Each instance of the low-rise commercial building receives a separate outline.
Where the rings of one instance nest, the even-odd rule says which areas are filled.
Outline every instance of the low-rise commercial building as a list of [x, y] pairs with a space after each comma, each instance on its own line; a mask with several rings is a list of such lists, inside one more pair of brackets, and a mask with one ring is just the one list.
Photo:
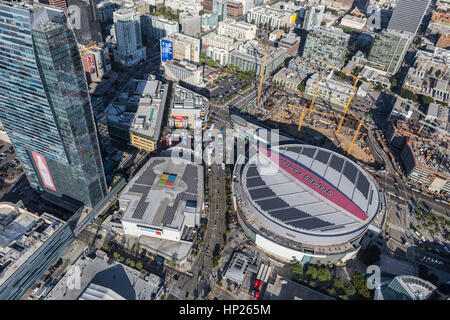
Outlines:
[[278, 43], [278, 47], [281, 48], [285, 48], [287, 52], [288, 55], [297, 55], [300, 45], [300, 37], [299, 37], [294, 34], [290, 33], [283, 36]]
[[200, 122], [202, 127], [209, 112], [209, 102], [207, 98], [183, 87], [175, 85], [171, 108], [169, 115], [169, 126], [179, 128], [194, 128], [196, 121]]
[[298, 56], [288, 61], [288, 68], [292, 70], [302, 74], [306, 76], [309, 76], [315, 73], [315, 68], [314, 70], [313, 63], [309, 59]]
[[[249, 40], [239, 45], [237, 49], [231, 51], [230, 56], [230, 64], [239, 67], [240, 70], [245, 72], [251, 70], [255, 72], [255, 74], [260, 75], [261, 73], [265, 50], [256, 40]], [[282, 65], [287, 57], [286, 49], [269, 47], [269, 50], [264, 71], [264, 76], [269, 75], [281, 65]]]
[[273, 82], [282, 86], [288, 90], [295, 91], [293, 92], [298, 91], [298, 85], [302, 82], [305, 77], [306, 76], [302, 76], [302, 74], [287, 68], [283, 68], [273, 76]]
[[112, 70], [110, 57], [108, 48], [103, 45], [96, 45], [94, 46], [85, 47], [81, 46], [80, 51], [84, 71], [85, 71], [88, 83], [91, 83], [93, 81], [101, 81], [104, 74]]
[[233, 45], [234, 41], [233, 38], [218, 34], [214, 32], [211, 32], [206, 35], [202, 37], [202, 49], [205, 49], [210, 46], [223, 49], [228, 51], [232, 49], [234, 47]]
[[199, 85], [203, 83], [203, 71], [204, 67], [199, 64], [190, 62], [186, 60], [180, 61], [172, 60], [165, 63], [165, 67], [164, 68], [166, 77], [171, 80], [178, 81], [183, 81], [194, 86]]
[[122, 220], [124, 234], [139, 237], [149, 237], [161, 239], [165, 241], [186, 242], [183, 237], [200, 224], [200, 217], [203, 200], [203, 167], [190, 159], [192, 154], [188, 153], [183, 156], [179, 156], [180, 152], [189, 152], [185, 149], [176, 148], [170, 149], [155, 157], [151, 158], [133, 178], [119, 195], [119, 202], [120, 208], [123, 212]]
[[394, 101], [395, 101], [391, 111], [388, 117], [388, 121], [391, 121], [395, 119], [399, 119], [403, 120], [408, 121], [412, 118], [413, 115], [413, 111], [418, 109], [418, 104], [414, 102], [400, 97], [396, 97]]
[[[333, 72], [327, 76], [321, 78], [317, 94], [317, 97], [322, 99], [330, 103], [341, 106], [345, 106], [352, 90], [352, 85], [348, 83], [337, 80], [332, 79]], [[306, 84], [305, 93], [313, 97], [315, 90], [318, 79], [318, 75], [314, 74], [307, 80]]]
[[436, 103], [431, 103], [428, 107], [427, 114], [425, 120], [426, 121], [428, 121], [436, 123], [436, 126], [440, 128], [441, 130], [440, 129], [441, 134], [448, 134], [450, 131], [450, 113], [449, 108]]
[[109, 134], [116, 138], [130, 142], [134, 146], [145, 151], [151, 152], [157, 149], [161, 131], [162, 120], [167, 100], [168, 89], [168, 85], [156, 80], [133, 80], [126, 91], [119, 97], [118, 101], [109, 107], [106, 112], [108, 129]]
[[74, 241], [74, 235], [68, 224], [57, 218], [46, 213], [39, 216], [31, 213], [12, 203], [2, 202], [0, 205], [0, 300], [19, 299], [27, 292], [61, 255], [69, 246]]
[[249, 10], [246, 16], [247, 22], [258, 25], [263, 25], [270, 29], [289, 27], [293, 25], [297, 19], [298, 13], [297, 11], [292, 11], [280, 9], [267, 5], [255, 7]]
[[405, 167], [405, 171], [410, 179], [419, 184], [424, 189], [432, 192], [450, 194], [450, 156], [448, 153], [448, 141], [444, 138], [439, 138], [438, 136], [424, 137], [410, 136], [401, 153], [401, 158]]
[[223, 35], [237, 40], [244, 40], [242, 41], [248, 40], [255, 39], [256, 35], [256, 26], [245, 22], [239, 21], [239, 22], [232, 19], [226, 19], [226, 20], [219, 22], [218, 33], [219, 35]]
[[161, 40], [161, 48], [163, 45], [163, 43], [171, 42], [173, 50], [172, 51], [173, 55], [173, 59], [181, 61], [185, 60], [197, 63], [199, 63], [200, 56], [201, 44], [200, 39], [179, 33], [175, 33], [166, 37]]
[[362, 18], [350, 15], [346, 15], [342, 18], [341, 22], [341, 26], [346, 27], [353, 28], [351, 29], [361, 30], [365, 27], [367, 20], [366, 18]]

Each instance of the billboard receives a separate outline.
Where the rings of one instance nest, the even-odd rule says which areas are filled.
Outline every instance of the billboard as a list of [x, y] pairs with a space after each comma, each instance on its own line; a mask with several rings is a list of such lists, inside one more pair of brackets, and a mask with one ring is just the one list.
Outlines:
[[109, 52], [107, 47], [106, 46], [103, 50], [103, 61], [105, 72], [107, 72], [111, 71], [111, 64], [110, 59]]
[[104, 69], [103, 56], [102, 52], [103, 53], [101, 49], [97, 50], [95, 50], [94, 53], [96, 65], [97, 73], [98, 77], [102, 77], [105, 72]]
[[42, 182], [45, 187], [54, 191], [56, 191], [56, 189], [50, 173], [44, 157], [41, 155], [34, 152], [32, 152], [32, 155], [34, 159], [35, 164], [39, 172], [41, 179]]
[[88, 73], [90, 74], [91, 80], [95, 80], [97, 77], [96, 71], [95, 60], [94, 55], [91, 53], [89, 53], [88, 58]]
[[173, 58], [173, 42], [168, 40], [162, 39], [161, 42], [161, 60], [162, 62], [166, 62], [172, 60]]

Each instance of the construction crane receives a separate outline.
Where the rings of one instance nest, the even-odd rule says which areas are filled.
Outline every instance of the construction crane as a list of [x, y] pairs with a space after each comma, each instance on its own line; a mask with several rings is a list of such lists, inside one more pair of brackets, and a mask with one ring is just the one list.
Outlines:
[[[355, 142], [360, 131], [361, 127], [366, 127], [364, 128], [368, 129], [364, 124], [364, 117], [358, 121], [360, 122], [359, 123], [350, 145], [347, 151], [349, 155], [351, 151]], [[288, 107], [296, 108], [298, 109], [302, 109], [302, 116], [300, 117], [299, 128], [301, 128], [305, 111], [306, 111], [306, 107], [300, 107], [293, 105], [288, 105]], [[332, 117], [338, 118], [342, 118], [342, 116], [315, 110], [311, 111], [318, 114], [321, 114]]]
[[[313, 66], [315, 70], [318, 75], [318, 79], [313, 96], [307, 115], [307, 119], [309, 119], [313, 110], [313, 109], [318, 92], [319, 86], [320, 86], [320, 82], [322, 77], [322, 73], [321, 72], [320, 73], [313, 62]], [[300, 131], [305, 115], [305, 110], [303, 110], [299, 120], [298, 129], [296, 130]]]
[[337, 67], [326, 62], [321, 60], [320, 62], [334, 69], [347, 75], [352, 77], [354, 80], [353, 84], [352, 89], [349, 96], [340, 121], [337, 129], [336, 132], [340, 132], [340, 131], [342, 127], [343, 121], [352, 101], [353, 97], [355, 93], [357, 84], [361, 81], [367, 84], [372, 88], [373, 88], [373, 84], [367, 81], [363, 80], [359, 77], [360, 73], [356, 76], [346, 71], [341, 68]]
[[347, 154], [350, 154], [351, 151], [355, 142], [361, 127], [363, 125], [364, 117], [360, 120], [360, 122], [354, 135], [350, 145], [347, 151]]
[[315, 90], [313, 95], [313, 99], [312, 100], [308, 111], [307, 118], [309, 119], [313, 108], [315, 103], [316, 98], [318, 93], [318, 90], [320, 86], [320, 82], [322, 78], [322, 74], [321, 71], [320, 73], [313, 62], [312, 64], [315, 70], [318, 75], [318, 80], [316, 84]]
[[257, 36], [256, 39], [264, 48], [265, 45], [265, 51], [264, 55], [263, 62], [261, 69], [260, 81], [258, 90], [257, 101], [258, 105], [260, 102], [261, 94], [264, 77], [264, 74], [267, 60], [269, 44], [264, 45], [264, 44]]
[[[369, 130], [364, 124], [364, 118], [363, 118], [359, 120], [359, 124], [355, 134], [353, 137], [353, 143], [350, 145], [348, 153], [350, 153], [351, 149], [352, 149], [357, 137], [361, 127], [363, 127], [367, 130]], [[291, 104], [287, 106], [289, 107], [303, 110], [302, 111], [302, 115], [301, 113], [298, 129], [299, 131], [303, 123], [303, 119], [305, 115], [306, 107], [299, 107]], [[311, 111], [318, 114], [321, 114], [328, 117], [338, 118], [342, 118], [342, 116], [331, 113], [314, 110]], [[352, 114], [351, 115], [351, 116], [357, 119], [359, 118]]]

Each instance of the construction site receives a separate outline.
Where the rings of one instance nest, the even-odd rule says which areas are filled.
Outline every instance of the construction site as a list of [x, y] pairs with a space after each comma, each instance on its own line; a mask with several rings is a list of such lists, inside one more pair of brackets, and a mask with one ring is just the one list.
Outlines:
[[[341, 149], [346, 152], [347, 156], [351, 156], [358, 160], [372, 165], [376, 160], [370, 149], [366, 143], [366, 139], [369, 129], [364, 123], [364, 119], [357, 116], [350, 109], [351, 104], [355, 96], [358, 83], [365, 83], [371, 87], [373, 87], [372, 83], [366, 81], [353, 74], [321, 61], [320, 67], [324, 70], [334, 69], [344, 73], [348, 76], [353, 78], [353, 85], [345, 105], [342, 110], [328, 107], [321, 107], [326, 103], [316, 104], [316, 101], [324, 100], [319, 93], [322, 77], [327, 72], [319, 71], [319, 66], [313, 65], [317, 75], [318, 79], [310, 102], [300, 106], [289, 104], [278, 91], [268, 92], [264, 92], [265, 97], [269, 93], [274, 97], [270, 99], [265, 98], [261, 99], [261, 92], [262, 82], [261, 80], [257, 98], [257, 104], [259, 110], [264, 110], [258, 115], [262, 116], [262, 120], [270, 121], [280, 129], [309, 143], [322, 146], [326, 148], [336, 148]], [[251, 112], [247, 111], [257, 116], [257, 112]]]

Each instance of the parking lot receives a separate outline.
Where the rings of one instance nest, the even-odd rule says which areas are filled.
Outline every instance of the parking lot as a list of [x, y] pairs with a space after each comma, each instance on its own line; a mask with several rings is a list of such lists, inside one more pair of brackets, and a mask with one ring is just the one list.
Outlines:
[[211, 98], [217, 100], [218, 103], [224, 103], [231, 95], [239, 93], [245, 86], [249, 85], [249, 82], [232, 77], [228, 76], [219, 80], [214, 84], [212, 85], [211, 92]]

